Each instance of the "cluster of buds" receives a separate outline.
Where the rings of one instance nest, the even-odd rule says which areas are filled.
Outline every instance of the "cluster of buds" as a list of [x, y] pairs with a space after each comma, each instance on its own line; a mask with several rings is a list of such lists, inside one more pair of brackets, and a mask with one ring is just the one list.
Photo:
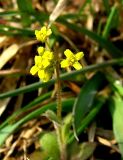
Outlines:
[[[45, 82], [49, 81], [52, 77], [54, 71], [55, 63], [55, 59], [54, 54], [51, 50], [47, 50], [47, 49], [41, 46], [42, 47], [38, 47], [37, 52], [38, 50], [38, 56], [35, 56], [34, 61], [35, 61], [35, 65], [31, 68], [30, 73], [33, 75], [35, 75], [37, 72], [39, 77], [43, 82]], [[78, 61], [84, 56], [83, 52], [79, 52], [75, 54], [71, 51], [68, 49], [66, 49], [64, 53], [66, 57], [66, 59], [64, 59], [60, 62], [61, 68], [64, 68], [73, 67], [77, 70], [81, 69], [82, 67], [82, 66]], [[51, 29], [49, 29], [44, 26], [44, 27], [41, 28], [41, 30], [36, 30], [35, 33], [37, 40], [42, 41], [40, 42], [44, 43], [48, 40], [47, 39], [52, 33]]]
[[[35, 75], [37, 72], [39, 77], [43, 82], [46, 82], [50, 80], [52, 76], [54, 69], [54, 55], [52, 51], [48, 50], [47, 51], [44, 47], [40, 46], [42, 47], [38, 47], [37, 52], [38, 50], [38, 56], [35, 56], [34, 61], [35, 61], [35, 65], [31, 68], [30, 73], [33, 75]], [[36, 30], [35, 33], [37, 40], [41, 41], [43, 43], [46, 41], [47, 37], [51, 35], [52, 32], [51, 29], [47, 29], [45, 26], [40, 29], [42, 30]]]

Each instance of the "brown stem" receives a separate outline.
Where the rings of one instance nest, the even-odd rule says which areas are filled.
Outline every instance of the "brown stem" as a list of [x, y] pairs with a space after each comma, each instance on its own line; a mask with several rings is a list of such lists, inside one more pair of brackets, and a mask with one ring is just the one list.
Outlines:
[[56, 77], [57, 83], [56, 81], [57, 85], [57, 115], [61, 120], [62, 115], [60, 114], [62, 114], [62, 110], [61, 97], [61, 87], [60, 76], [59, 69], [60, 71], [59, 64], [59, 57], [57, 52], [55, 52], [56, 68]]

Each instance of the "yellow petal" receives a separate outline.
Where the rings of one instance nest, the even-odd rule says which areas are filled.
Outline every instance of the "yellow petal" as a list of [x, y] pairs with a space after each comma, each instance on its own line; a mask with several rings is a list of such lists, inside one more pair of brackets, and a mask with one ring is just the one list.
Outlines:
[[34, 60], [36, 65], [40, 64], [42, 60], [42, 57], [40, 56], [35, 56]]
[[54, 57], [53, 52], [49, 51], [45, 51], [42, 58], [47, 58], [45, 59], [52, 60]]
[[64, 68], [69, 67], [69, 62], [66, 58], [65, 60], [62, 60], [60, 64], [61, 64], [61, 68]]
[[41, 29], [41, 33], [45, 34], [46, 36], [46, 30], [47, 32], [46, 26], [43, 26]]
[[76, 60], [80, 60], [84, 55], [84, 53], [82, 52], [78, 52], [75, 56]]
[[68, 49], [67, 48], [64, 52], [65, 56], [68, 58], [73, 58], [74, 54]]
[[43, 82], [46, 82], [50, 80], [51, 78], [51, 73], [49, 72], [45, 72], [45, 75], [43, 79], [42, 78]]
[[30, 73], [33, 75], [35, 75], [38, 71], [39, 70], [37, 66], [34, 65], [30, 70]]
[[82, 67], [82, 66], [79, 62], [75, 62], [73, 65], [73, 67], [77, 70], [81, 69]]
[[39, 78], [42, 79], [44, 78], [44, 74], [45, 74], [44, 70], [39, 70], [38, 73]]
[[43, 58], [42, 63], [44, 69], [50, 65], [50, 61], [48, 59], [44, 59]]
[[35, 34], [38, 41], [41, 41], [40, 31], [36, 30], [35, 29]]
[[44, 82], [45, 82], [49, 81], [51, 77], [51, 73], [44, 70], [40, 70], [38, 73], [39, 78]]
[[52, 33], [51, 29], [47, 29], [47, 36], [50, 36]]
[[40, 32], [38, 30], [35, 30], [35, 35], [36, 35]]
[[39, 55], [42, 56], [45, 50], [45, 48], [43, 47], [38, 47], [38, 49], [37, 50]]

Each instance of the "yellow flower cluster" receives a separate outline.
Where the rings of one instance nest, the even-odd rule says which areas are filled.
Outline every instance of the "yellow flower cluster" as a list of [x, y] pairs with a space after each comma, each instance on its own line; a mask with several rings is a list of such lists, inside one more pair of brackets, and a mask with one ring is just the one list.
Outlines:
[[[53, 52], [49, 51], [51, 50], [46, 50], [44, 47], [40, 46], [37, 50], [39, 55], [34, 57], [35, 65], [30, 69], [30, 73], [33, 75], [35, 75], [37, 72], [39, 77], [43, 82], [46, 82], [50, 80], [52, 76], [54, 68], [54, 56]], [[44, 26], [39, 30], [35, 30], [35, 33], [37, 40], [42, 41], [40, 42], [45, 43], [47, 39], [47, 37], [51, 35], [52, 33], [51, 29], [49, 29]]]
[[[33, 75], [35, 75], [37, 72], [39, 77], [43, 82], [46, 82], [50, 80], [53, 74], [55, 64], [54, 62], [55, 60], [53, 52], [44, 48], [45, 47], [40, 46], [37, 50], [38, 52], [38, 56], [35, 56], [34, 61], [35, 61], [35, 65], [31, 68], [30, 73]], [[61, 66], [61, 68], [72, 67], [73, 67], [77, 70], [81, 69], [82, 67], [82, 66], [78, 61], [84, 56], [83, 52], [79, 52], [75, 54], [71, 51], [68, 49], [66, 49], [64, 53], [66, 57], [66, 59], [63, 59], [60, 64]], [[36, 38], [43, 43], [45, 43], [47, 39], [52, 33], [51, 29], [49, 29], [44, 26], [38, 31], [37, 29], [35, 32]]]
[[50, 80], [52, 76], [53, 72], [54, 64], [54, 57], [53, 52], [46, 50], [44, 49], [46, 48], [40, 47], [38, 49], [39, 56], [35, 56], [35, 65], [31, 68], [30, 73], [33, 75], [35, 75], [37, 72], [39, 77], [43, 82], [46, 82]]

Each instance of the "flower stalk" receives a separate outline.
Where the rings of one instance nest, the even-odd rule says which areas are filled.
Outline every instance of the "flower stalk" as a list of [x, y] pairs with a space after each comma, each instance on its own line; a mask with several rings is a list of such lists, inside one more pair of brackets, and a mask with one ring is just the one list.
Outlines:
[[61, 152], [60, 160], [67, 160], [66, 144], [66, 140], [64, 140], [64, 137], [62, 133], [64, 123], [63, 125], [62, 122], [62, 111], [61, 94], [61, 90], [60, 71], [60, 65], [62, 69], [63, 68], [67, 68], [70, 69], [71, 66], [77, 70], [78, 70], [82, 68], [82, 66], [78, 61], [84, 56], [83, 52], [79, 52], [75, 54], [71, 51], [68, 49], [66, 49], [64, 53], [66, 57], [67, 58], [63, 59], [60, 63], [60, 58], [55, 48], [55, 52], [52, 52], [49, 43], [49, 37], [52, 33], [51, 29], [49, 27], [43, 26], [40, 30], [36, 30], [35, 33], [37, 40], [38, 40], [43, 43], [45, 43], [45, 47], [40, 46], [37, 50], [38, 54], [38, 56], [35, 56], [34, 61], [35, 61], [35, 65], [33, 66], [32, 67], [30, 71], [31, 74], [34, 75], [37, 73], [39, 77], [42, 82], [46, 82], [50, 80], [52, 77], [55, 69], [56, 76], [57, 94], [57, 118], [61, 121], [61, 125], [59, 125], [55, 126], [56, 131], [57, 135], [57, 139], [59, 144], [60, 154]]

